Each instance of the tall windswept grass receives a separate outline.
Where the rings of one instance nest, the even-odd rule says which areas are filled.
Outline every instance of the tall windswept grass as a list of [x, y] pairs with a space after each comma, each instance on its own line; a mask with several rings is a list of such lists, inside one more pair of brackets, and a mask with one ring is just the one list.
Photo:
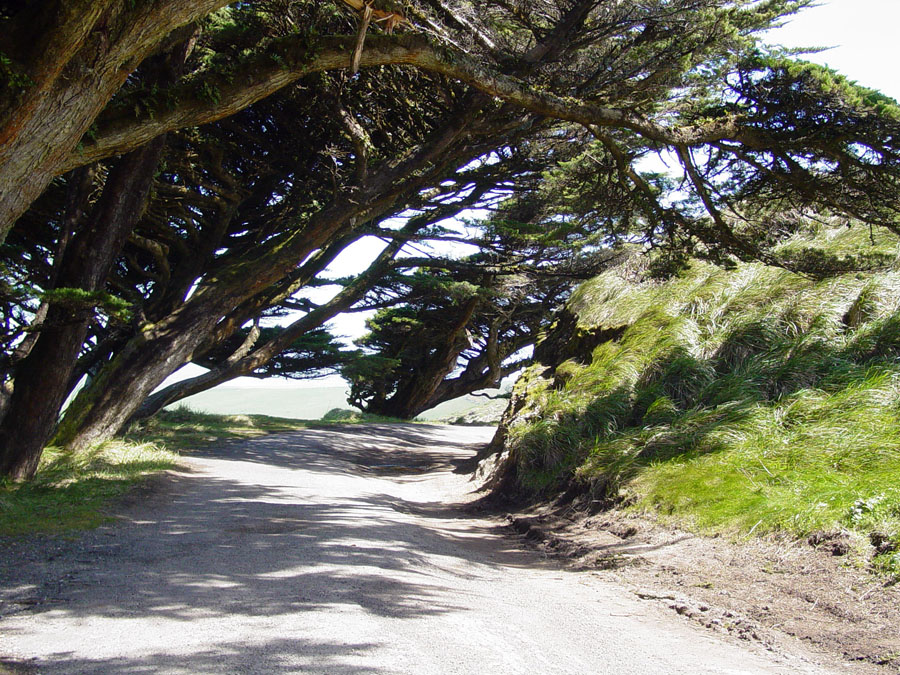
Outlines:
[[699, 262], [678, 277], [664, 283], [636, 280], [634, 270], [612, 270], [581, 286], [568, 305], [583, 329], [625, 328], [618, 339], [600, 344], [591, 354], [559, 365], [550, 377], [537, 365], [522, 378], [516, 395], [525, 402], [509, 430], [509, 444], [522, 488], [546, 496], [577, 481], [601, 500], [627, 498], [639, 507], [673, 515], [700, 528], [750, 532], [788, 531], [799, 535], [822, 529], [845, 528], [900, 542], [900, 270], [897, 239], [882, 233], [871, 244], [868, 231], [822, 228], [812, 237], [792, 241], [785, 246], [818, 246], [829, 255], [874, 250], [891, 262], [884, 269], [818, 280], [759, 264], [741, 264], [729, 271]]

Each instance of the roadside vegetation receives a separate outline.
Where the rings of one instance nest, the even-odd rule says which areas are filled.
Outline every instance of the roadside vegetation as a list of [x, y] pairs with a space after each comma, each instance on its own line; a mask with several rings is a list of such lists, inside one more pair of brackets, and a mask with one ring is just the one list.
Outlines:
[[530, 495], [550, 496], [569, 486], [588, 491], [595, 500], [651, 512], [698, 530], [740, 534], [782, 532], [804, 537], [842, 533], [867, 550], [877, 569], [900, 575], [900, 277], [896, 236], [824, 227], [789, 242], [781, 253], [805, 247], [829, 256], [881, 258], [879, 269], [816, 279], [757, 263], [741, 264], [731, 271], [700, 262], [664, 284], [642, 279], [641, 270], [622, 268], [601, 275], [578, 290], [567, 308], [577, 317], [579, 331], [606, 331], [612, 338], [565, 362], [532, 367], [517, 384], [518, 412], [506, 432], [518, 487]]
[[34, 479], [29, 482], [0, 481], [0, 536], [40, 532], [55, 533], [95, 527], [108, 520], [107, 510], [112, 500], [123, 495], [151, 476], [178, 467], [180, 452], [185, 454], [216, 442], [249, 438], [305, 428], [310, 425], [307, 421], [256, 415], [214, 415], [178, 408], [133, 425], [122, 437], [96, 445], [84, 451], [72, 453], [53, 446], [46, 450]]
[[246, 439], [307, 428], [311, 421], [252, 414], [221, 415], [195, 411], [187, 407], [180, 406], [172, 410], [163, 410], [155, 416], [131, 425], [123, 435], [127, 440], [138, 443], [150, 442], [178, 452], [189, 452], [221, 441]]
[[113, 499], [122, 495], [149, 476], [176, 467], [179, 459], [175, 453], [156, 444], [147, 442], [141, 443], [117, 439], [103, 443], [77, 454], [67, 453], [56, 447], [50, 447], [44, 453], [34, 480], [27, 482], [0, 481], [0, 535], [15, 535], [40, 532], [54, 533], [96, 527], [107, 520], [104, 509]]
[[28, 533], [55, 533], [96, 527], [108, 520], [107, 511], [110, 503], [155, 474], [178, 467], [180, 456], [223, 441], [246, 439], [316, 427], [364, 423], [396, 423], [404, 420], [336, 408], [319, 420], [305, 420], [258, 415], [225, 415], [200, 412], [182, 406], [171, 410], [164, 410], [153, 417], [131, 425], [122, 436], [76, 453], [67, 452], [57, 447], [47, 448], [34, 479], [29, 482], [0, 481], [0, 535], [16, 535]]
[[320, 420], [314, 423], [317, 426], [327, 426], [349, 424], [376, 423], [399, 423], [422, 422], [422, 420], [406, 420], [398, 418], [370, 413], [352, 409], [336, 408], [326, 413]]

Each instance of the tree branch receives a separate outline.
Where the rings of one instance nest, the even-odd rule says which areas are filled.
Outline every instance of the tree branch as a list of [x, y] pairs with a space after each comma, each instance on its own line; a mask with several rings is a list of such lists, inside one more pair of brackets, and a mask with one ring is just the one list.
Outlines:
[[[173, 108], [158, 107], [146, 101], [126, 99], [100, 117], [93, 138], [85, 138], [81, 149], [71, 155], [61, 168], [60, 172], [138, 147], [157, 135], [176, 129], [208, 123], [227, 117], [311, 73], [350, 67], [354, 38], [343, 36], [322, 37], [311, 45], [307, 36], [290, 36], [274, 40], [241, 67], [226, 75], [209, 72], [187, 80], [157, 96], [159, 100], [179, 101]], [[489, 95], [508, 101], [540, 115], [582, 124], [629, 129], [650, 140], [670, 145], [694, 145], [726, 139], [740, 140], [745, 145], [760, 147], [766, 143], [757, 131], [741, 128], [738, 118], [730, 115], [704, 124], [667, 127], [628, 110], [602, 106], [583, 100], [532, 90], [526, 83], [504, 74], [461, 52], [433, 44], [421, 35], [373, 35], [368, 38], [367, 47], [360, 60], [361, 68], [388, 65], [409, 65], [462, 81]]]

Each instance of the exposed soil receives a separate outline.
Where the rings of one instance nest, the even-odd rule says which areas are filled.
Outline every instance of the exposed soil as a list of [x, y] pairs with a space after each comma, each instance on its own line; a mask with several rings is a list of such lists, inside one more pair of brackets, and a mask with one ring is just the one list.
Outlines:
[[719, 633], [727, 633], [780, 650], [799, 640], [825, 656], [847, 663], [876, 665], [875, 672], [900, 672], [900, 585], [860, 568], [865, 564], [854, 557], [846, 537], [837, 533], [820, 533], [803, 542], [784, 538], [729, 540], [723, 537], [700, 536], [668, 527], [650, 518], [616, 510], [589, 516], [569, 508], [540, 507], [508, 517], [512, 528], [544, 553], [567, 561], [572, 568], [596, 570], [603, 577], [617, 580], [646, 602], [656, 604]]

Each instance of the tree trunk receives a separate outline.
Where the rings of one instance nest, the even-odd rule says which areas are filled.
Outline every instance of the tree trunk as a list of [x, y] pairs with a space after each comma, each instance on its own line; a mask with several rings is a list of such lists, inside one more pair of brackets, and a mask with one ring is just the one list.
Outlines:
[[71, 403], [61, 423], [55, 441], [72, 450], [78, 450], [111, 437], [121, 429], [155, 388], [169, 375], [189, 360], [217, 330], [221, 319], [228, 316], [238, 307], [294, 273], [298, 262], [307, 259], [313, 252], [326, 246], [351, 223], [360, 222], [383, 215], [403, 193], [421, 189], [427, 181], [444, 175], [449, 162], [458, 167], [465, 148], [453, 153], [452, 145], [466, 134], [470, 115], [449, 115], [446, 125], [435, 131], [431, 139], [403, 161], [389, 164], [380, 172], [371, 176], [366, 186], [350, 196], [341, 194], [331, 205], [312, 216], [303, 229], [295, 232], [276, 247], [231, 267], [199, 286], [188, 301], [166, 317], [140, 331]]
[[[84, 221], [86, 209], [89, 205], [89, 198], [96, 171], [96, 166], [78, 168], [68, 175], [65, 215], [62, 222], [48, 282], [49, 288], [56, 288], [58, 279], [65, 257], [65, 253], [73, 233], [78, 224]], [[41, 327], [46, 319], [50, 308], [48, 302], [43, 300], [29, 325], [26, 335], [11, 353], [2, 357], [3, 368], [0, 373], [3, 383], [0, 393], [0, 424], [7, 413], [13, 391], [13, 378], [17, 364], [27, 357], [39, 338]]]
[[[17, 365], [13, 391], [6, 413], [0, 425], [0, 473], [16, 480], [28, 480], [34, 475], [44, 446], [53, 433], [72, 372], [83, 344], [94, 307], [76, 301], [51, 303], [39, 335], [27, 356]], [[76, 289], [91, 292], [101, 289], [112, 264], [142, 212], [163, 147], [163, 139], [159, 138], [149, 145], [122, 158], [109, 176], [101, 198], [88, 221], [80, 230], [64, 254], [56, 288]]]
[[135, 421], [153, 416], [165, 407], [186, 397], [202, 392], [242, 375], [252, 372], [253, 368], [245, 369], [241, 368], [242, 363], [247, 361], [246, 357], [253, 347], [260, 334], [258, 319], [240, 347], [220, 366], [198, 376], [177, 382], [153, 394], [146, 399], [128, 422]]
[[0, 103], [0, 225], [0, 244], [16, 220], [41, 193], [77, 150], [77, 146], [99, 114], [126, 79], [167, 35], [180, 26], [190, 23], [225, 4], [228, 0], [171, 0], [153, 3], [113, 2], [109, 0], [85, 0], [58, 2], [45, 0], [24, 11], [8, 27], [15, 36], [2, 42], [28, 79], [26, 84]]
[[474, 296], [466, 304], [459, 319], [452, 326], [448, 327], [447, 338], [443, 345], [428, 363], [427, 369], [417, 374], [415, 378], [399, 388], [391, 397], [375, 406], [367, 406], [366, 411], [370, 413], [403, 419], [411, 419], [430, 407], [429, 402], [445, 377], [455, 369], [460, 355], [470, 344], [469, 336], [466, 328], [474, 313], [480, 300]]
[[207, 312], [202, 317], [196, 306], [185, 307], [196, 311], [177, 312], [167, 321], [145, 327], [121, 351], [91, 382], [78, 393], [67, 409], [53, 442], [73, 451], [78, 451], [112, 437], [127, 421], [151, 392], [169, 375], [189, 360], [194, 350], [215, 325], [218, 314]]
[[483, 355], [470, 361], [464, 371], [457, 377], [450, 379], [443, 379], [433, 391], [421, 412], [434, 407], [446, 401], [451, 400], [478, 390], [496, 386], [506, 373], [502, 365], [502, 358], [500, 353], [499, 334], [500, 320], [496, 319], [490, 326], [485, 348]]
[[296, 259], [302, 259], [324, 244], [329, 234], [339, 227], [360, 206], [348, 204], [323, 212], [321, 220], [306, 230], [308, 237], [296, 236], [294, 240], [296, 248], [285, 247], [275, 256], [265, 256], [237, 268], [215, 280], [213, 285], [199, 288], [188, 301], [165, 318], [142, 329], [70, 404], [60, 425], [55, 442], [75, 452], [114, 436], [135, 413], [143, 402], [163, 380], [189, 360], [217, 328], [219, 321], [244, 301], [252, 297], [280, 279], [294, 267]]
[[[252, 332], [238, 350], [222, 365], [203, 374], [171, 385], [151, 395], [140, 407], [129, 422], [151, 417], [167, 406], [184, 398], [207, 390], [238, 377], [246, 375], [263, 366], [284, 350], [299, 337], [308, 332], [320, 327], [340, 313], [352, 307], [376, 283], [405, 243], [403, 236], [423, 227], [424, 223], [411, 222], [399, 232], [399, 236], [392, 241], [354, 282], [346, 287], [328, 302], [288, 325], [277, 336], [254, 348], [256, 338]], [[332, 256], [321, 262], [322, 268], [331, 260]]]

